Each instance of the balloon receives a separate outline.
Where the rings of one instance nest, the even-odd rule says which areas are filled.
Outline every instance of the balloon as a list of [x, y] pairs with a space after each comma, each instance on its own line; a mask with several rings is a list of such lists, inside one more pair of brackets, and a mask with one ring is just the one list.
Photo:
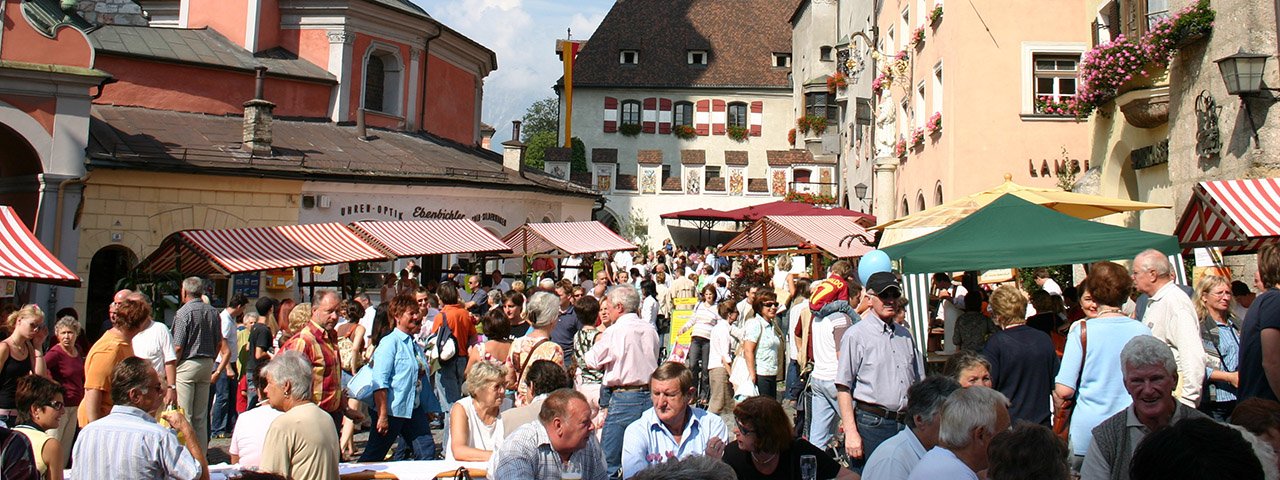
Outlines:
[[888, 272], [892, 271], [891, 261], [887, 254], [882, 251], [878, 250], [872, 250], [861, 257], [858, 266], [858, 275], [862, 284], [866, 285], [871, 275], [880, 272]]

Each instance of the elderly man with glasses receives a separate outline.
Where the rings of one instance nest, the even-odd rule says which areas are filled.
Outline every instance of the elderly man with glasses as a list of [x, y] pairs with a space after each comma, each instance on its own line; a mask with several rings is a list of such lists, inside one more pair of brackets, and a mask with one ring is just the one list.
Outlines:
[[845, 449], [852, 461], [851, 470], [861, 473], [866, 461], [879, 445], [903, 430], [907, 418], [908, 388], [923, 377], [924, 365], [910, 332], [894, 321], [902, 289], [895, 275], [887, 271], [872, 274], [865, 287], [871, 306], [860, 321], [846, 331], [841, 339], [838, 369], [836, 379], [837, 397], [845, 435]]

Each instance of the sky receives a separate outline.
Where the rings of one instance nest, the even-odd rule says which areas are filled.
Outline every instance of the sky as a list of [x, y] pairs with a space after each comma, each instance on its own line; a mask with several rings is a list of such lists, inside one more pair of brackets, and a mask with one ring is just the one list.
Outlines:
[[482, 121], [495, 127], [496, 131], [492, 144], [497, 150], [502, 142], [510, 139], [512, 120], [521, 118], [528, 107], [537, 100], [554, 96], [553, 85], [563, 72], [563, 68], [555, 54], [555, 40], [564, 38], [569, 28], [574, 39], [588, 39], [612, 6], [613, 0], [412, 0], [437, 20], [496, 52], [498, 68], [485, 79]]

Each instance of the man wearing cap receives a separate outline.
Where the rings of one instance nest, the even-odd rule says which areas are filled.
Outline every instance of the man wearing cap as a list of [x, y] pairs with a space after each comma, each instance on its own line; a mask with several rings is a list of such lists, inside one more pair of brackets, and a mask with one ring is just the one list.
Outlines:
[[894, 273], [878, 272], [869, 277], [866, 287], [870, 308], [863, 315], [862, 320], [847, 330], [841, 339], [839, 361], [835, 383], [845, 437], [845, 449], [852, 461], [850, 469], [860, 473], [867, 459], [880, 444], [903, 429], [905, 425], [908, 387], [923, 378], [924, 365], [913, 339], [907, 330], [894, 322], [902, 289]]

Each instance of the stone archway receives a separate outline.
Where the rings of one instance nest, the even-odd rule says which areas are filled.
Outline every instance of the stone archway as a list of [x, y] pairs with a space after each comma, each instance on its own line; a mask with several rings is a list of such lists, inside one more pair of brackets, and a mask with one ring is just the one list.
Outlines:
[[609, 208], [603, 208], [593, 212], [592, 219], [598, 221], [615, 232], [621, 232], [621, 225], [616, 215]]
[[37, 210], [39, 203], [39, 175], [43, 173], [43, 165], [38, 153], [32, 144], [20, 133], [8, 125], [0, 122], [0, 152], [5, 152], [5, 158], [0, 164], [0, 205], [12, 206], [28, 228], [35, 231]]
[[83, 316], [85, 320], [85, 332], [91, 343], [103, 333], [104, 322], [108, 319], [108, 309], [120, 280], [126, 278], [138, 262], [138, 257], [133, 251], [126, 247], [118, 245], [108, 245], [95, 252], [90, 263], [87, 291], [86, 311]]

